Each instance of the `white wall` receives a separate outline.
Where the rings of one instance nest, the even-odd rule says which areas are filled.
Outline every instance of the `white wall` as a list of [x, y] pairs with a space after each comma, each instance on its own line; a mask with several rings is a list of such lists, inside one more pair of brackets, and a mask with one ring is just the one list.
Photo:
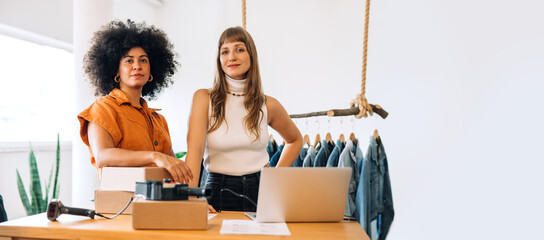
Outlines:
[[141, 0], [137, 1], [131, 0], [114, 0], [114, 19], [130, 19], [136, 21], [136, 22], [145, 21], [149, 24], [157, 24], [157, 11], [161, 6], [158, 0]]
[[0, 23], [45, 36], [66, 43], [72, 43], [72, 0], [49, 0], [45, 1], [27, 0], [0, 0]]
[[[367, 99], [382, 106], [391, 113], [386, 120], [375, 117], [355, 121], [355, 133], [365, 142], [373, 129], [379, 129], [388, 154], [396, 216], [388, 239], [513, 239], [536, 238], [543, 211], [541, 206], [544, 196], [535, 183], [542, 182], [540, 170], [544, 165], [539, 149], [542, 145], [544, 115], [538, 110], [543, 101], [544, 54], [541, 10], [544, 4], [537, 1], [521, 0], [516, 2], [483, 0], [469, 1], [392, 0], [372, 2], [368, 59]], [[247, 26], [258, 47], [265, 93], [278, 98], [291, 114], [345, 107], [360, 89], [363, 21], [363, 1], [302, 0], [296, 1], [279, 0], [275, 1], [248, 1]], [[197, 89], [210, 87], [212, 82], [216, 43], [221, 32], [228, 26], [241, 25], [240, 1], [167, 1], [148, 16], [169, 34], [180, 54], [181, 68], [176, 75], [175, 84], [149, 105], [164, 108], [162, 112], [169, 121], [175, 151], [186, 150], [187, 117], [193, 92]], [[333, 135], [352, 130], [350, 118], [340, 119], [331, 119]], [[302, 130], [310, 133], [325, 132], [326, 118], [322, 118], [319, 130], [314, 126]], [[304, 126], [304, 121], [299, 119], [298, 124]]]
[[172, 138], [174, 151], [186, 151], [187, 147], [186, 143], [187, 123], [193, 93], [198, 89], [210, 87], [213, 82], [217, 39], [225, 27], [229, 26], [229, 10], [234, 5], [240, 5], [240, 1], [165, 1], [165, 5], [160, 10], [160, 24], [172, 40], [179, 55], [180, 67], [174, 78], [174, 84], [160, 95], [157, 101], [149, 104], [162, 109], [161, 113], [167, 117]]

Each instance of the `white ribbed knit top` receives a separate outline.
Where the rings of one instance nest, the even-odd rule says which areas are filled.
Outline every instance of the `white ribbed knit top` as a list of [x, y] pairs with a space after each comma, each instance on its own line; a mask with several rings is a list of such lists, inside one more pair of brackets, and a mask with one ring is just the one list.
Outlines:
[[[244, 118], [248, 113], [243, 104], [244, 96], [235, 96], [231, 94], [227, 94], [225, 106], [225, 121], [223, 121], [218, 129], [208, 134], [207, 137], [203, 163], [205, 168], [210, 172], [239, 176], [257, 172], [268, 163], [269, 157], [266, 148], [268, 141], [267, 109], [265, 103], [262, 108], [264, 115], [260, 125], [261, 130], [260, 137], [257, 141], [253, 142], [255, 138], [245, 126], [244, 122]], [[236, 80], [226, 76], [229, 92], [237, 94], [243, 94], [247, 80]], [[211, 103], [209, 109], [209, 116], [211, 116]]]

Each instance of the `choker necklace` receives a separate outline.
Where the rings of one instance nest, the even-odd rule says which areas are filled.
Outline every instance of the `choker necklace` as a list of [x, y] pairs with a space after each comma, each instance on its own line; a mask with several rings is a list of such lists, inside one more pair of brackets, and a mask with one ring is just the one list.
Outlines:
[[228, 91], [227, 92], [227, 93], [232, 95], [235, 96], [243, 96], [246, 94], [238, 94]]

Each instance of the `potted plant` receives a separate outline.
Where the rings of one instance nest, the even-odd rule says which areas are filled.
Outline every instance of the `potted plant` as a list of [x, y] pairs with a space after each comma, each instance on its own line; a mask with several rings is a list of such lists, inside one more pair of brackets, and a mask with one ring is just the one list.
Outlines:
[[45, 196], [43, 194], [41, 182], [37, 165], [36, 159], [31, 145], [30, 150], [29, 158], [30, 170], [30, 185], [29, 189], [30, 197], [30, 202], [26, 190], [17, 168], [17, 184], [20, 197], [23, 205], [28, 215], [33, 215], [39, 213], [45, 212], [51, 195], [51, 199], [58, 198], [59, 190], [60, 189], [58, 180], [60, 157], [60, 146], [59, 135], [57, 135], [57, 140], [56, 159], [51, 169], [48, 181], [46, 181]]

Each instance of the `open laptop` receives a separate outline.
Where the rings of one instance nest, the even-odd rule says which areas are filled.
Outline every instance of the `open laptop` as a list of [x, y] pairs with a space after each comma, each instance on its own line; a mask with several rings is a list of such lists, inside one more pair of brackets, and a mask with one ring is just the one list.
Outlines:
[[343, 220], [347, 199], [349, 183], [352, 172], [352, 168], [327, 168], [323, 167], [309, 168], [290, 167], [276, 168], [267, 167], [262, 169], [258, 197], [256, 217], [250, 213], [246, 214], [259, 222], [337, 222]]

